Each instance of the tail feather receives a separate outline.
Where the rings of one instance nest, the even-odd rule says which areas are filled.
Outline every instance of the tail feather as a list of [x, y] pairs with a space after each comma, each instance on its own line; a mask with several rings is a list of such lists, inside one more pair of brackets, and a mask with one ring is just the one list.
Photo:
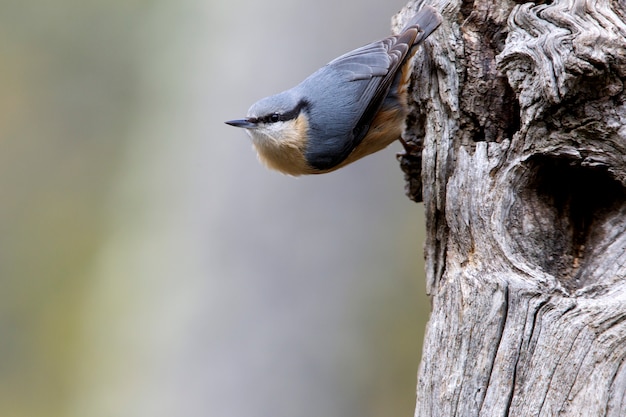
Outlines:
[[413, 27], [418, 27], [420, 31], [414, 43], [419, 43], [430, 35], [442, 22], [442, 15], [433, 7], [428, 5], [423, 7], [420, 11], [416, 13], [403, 30], [403, 31]]

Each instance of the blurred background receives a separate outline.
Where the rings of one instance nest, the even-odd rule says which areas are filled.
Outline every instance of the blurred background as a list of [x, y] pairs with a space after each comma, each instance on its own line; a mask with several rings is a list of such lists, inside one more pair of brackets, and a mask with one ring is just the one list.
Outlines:
[[16, 417], [329, 416], [413, 416], [415, 384], [422, 334], [430, 306], [424, 294], [422, 207], [405, 198], [403, 176], [395, 159], [398, 144], [330, 175], [293, 179], [268, 170], [259, 164], [245, 133], [222, 122], [244, 116], [250, 104], [262, 97], [290, 87], [339, 54], [390, 34], [390, 19], [406, 1], [354, 0], [239, 0], [125, 0], [59, 1], [51, 2], [1, 2], [0, 23], [0, 417]]

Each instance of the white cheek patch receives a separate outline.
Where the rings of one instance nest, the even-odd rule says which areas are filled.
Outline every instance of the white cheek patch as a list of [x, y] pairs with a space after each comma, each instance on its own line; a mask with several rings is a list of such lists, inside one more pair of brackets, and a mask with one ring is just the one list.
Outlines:
[[279, 122], [272, 123], [265, 125], [265, 127], [269, 133], [270, 132], [276, 134], [273, 136], [278, 137], [282, 135], [287, 131], [292, 129], [292, 121], [291, 123], [283, 121], [279, 121]]
[[280, 142], [287, 136], [291, 135], [293, 128], [293, 122], [278, 121], [280, 122], [264, 124], [255, 129], [251, 129], [247, 131], [254, 141], [267, 141]]

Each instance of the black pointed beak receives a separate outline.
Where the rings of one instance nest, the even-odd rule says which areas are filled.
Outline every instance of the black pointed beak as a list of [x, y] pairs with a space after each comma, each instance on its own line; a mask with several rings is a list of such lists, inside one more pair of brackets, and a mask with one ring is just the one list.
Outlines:
[[257, 127], [257, 125], [255, 122], [248, 118], [244, 119], [239, 119], [227, 121], [225, 123], [229, 125], [242, 128], [246, 128], [248, 129]]

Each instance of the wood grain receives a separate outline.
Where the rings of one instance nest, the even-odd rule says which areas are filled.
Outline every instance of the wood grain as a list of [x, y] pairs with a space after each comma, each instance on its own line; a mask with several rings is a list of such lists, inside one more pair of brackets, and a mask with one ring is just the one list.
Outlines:
[[[626, 416], [626, 148], [626, 5], [625, 1], [558, 0], [541, 4], [491, 0], [469, 2], [439, 1], [427, 2], [442, 12], [445, 22], [426, 42], [415, 62], [411, 109], [404, 137], [411, 151], [401, 159], [410, 198], [425, 202], [427, 237], [425, 246], [427, 290], [432, 299], [432, 314], [427, 328], [418, 378], [416, 416]], [[397, 28], [424, 2], [412, 2], [394, 18]]]

